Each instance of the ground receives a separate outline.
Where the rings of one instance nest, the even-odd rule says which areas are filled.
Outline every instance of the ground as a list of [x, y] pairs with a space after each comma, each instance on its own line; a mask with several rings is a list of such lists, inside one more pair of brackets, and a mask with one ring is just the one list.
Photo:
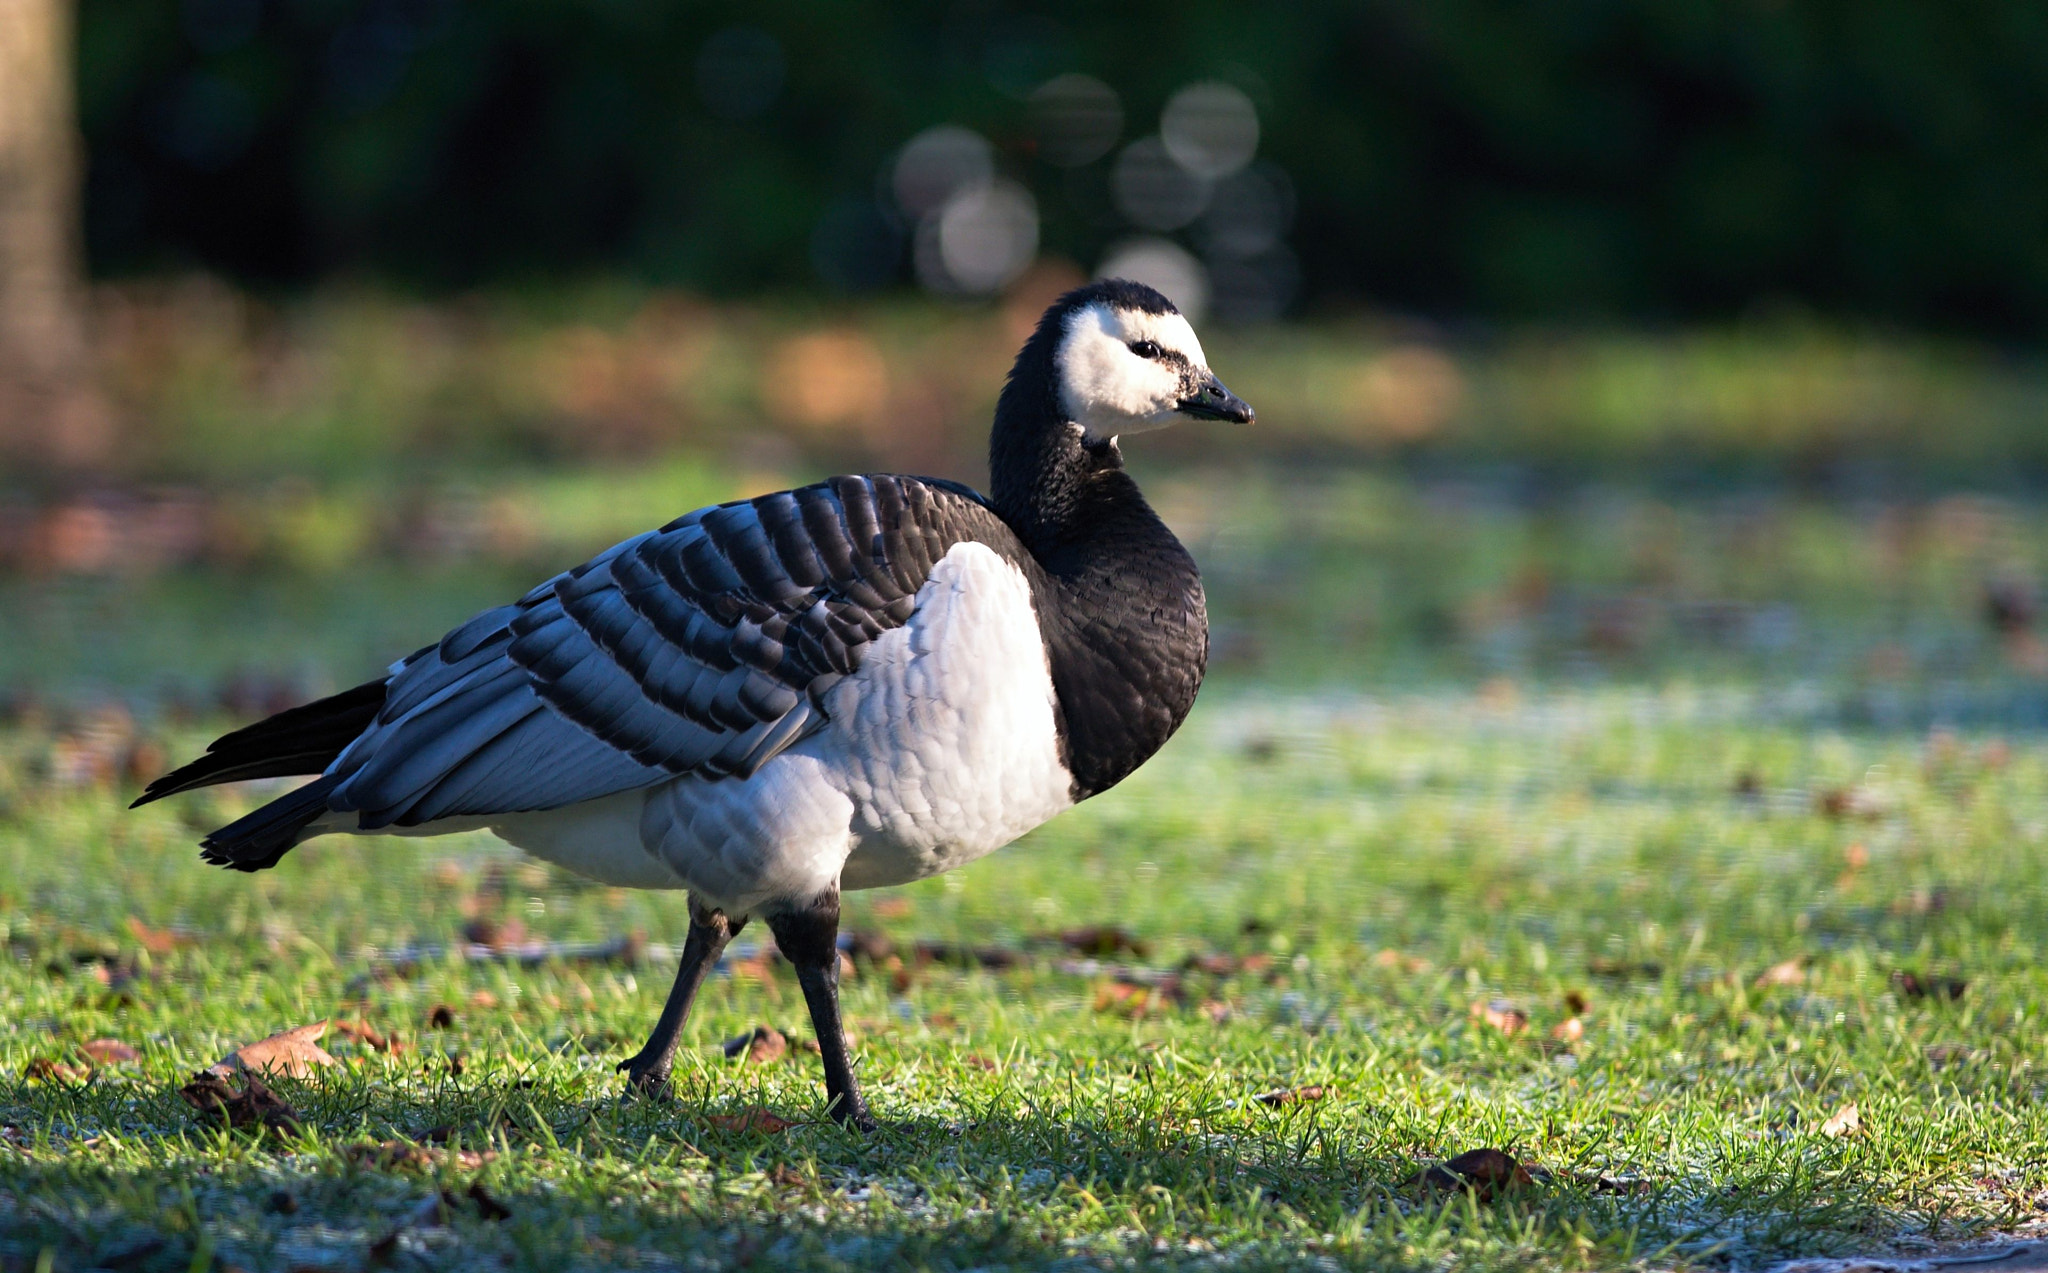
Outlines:
[[[320, 840], [256, 877], [202, 867], [195, 836], [263, 795], [220, 791], [124, 813], [138, 772], [199, 745], [231, 715], [160, 685], [115, 707], [53, 697], [17, 700], [0, 735], [0, 1124], [0, 1260], [11, 1269], [404, 1268], [1762, 1267], [1793, 1257], [1934, 1247], [2031, 1229], [2048, 1201], [2041, 934], [2048, 933], [2048, 742], [2032, 622], [1986, 624], [1983, 590], [2032, 560], [2039, 514], [1999, 501], [1839, 502], [1596, 491], [1528, 503], [1464, 483], [1277, 478], [1217, 499], [1215, 474], [1155, 484], [1214, 581], [1219, 668], [1182, 737], [1125, 784], [973, 867], [908, 889], [850, 896], [847, 1012], [882, 1133], [862, 1138], [829, 1124], [795, 980], [746, 933], [699, 1001], [670, 1102], [626, 1101], [615, 1066], [652, 1027], [685, 925], [682, 899], [583, 886], [478, 835], [421, 843]], [[42, 643], [8, 670], [26, 683], [78, 656], [57, 637], [136, 643], [145, 628], [208, 667], [201, 596], [258, 596], [211, 645], [223, 669], [323, 612], [298, 592], [183, 578], [76, 586], [4, 620]], [[178, 1095], [197, 1071], [273, 1031], [325, 1020], [333, 1065], [270, 1081], [293, 1125], [229, 1130]], [[387, 588], [396, 628], [445, 623], [499, 585], [437, 567], [430, 588]], [[1489, 1147], [1528, 1173], [1476, 1191], [1429, 1168]], [[373, 633], [335, 621], [317, 663], [345, 681]], [[788, 1038], [734, 1049], [758, 1025]]]

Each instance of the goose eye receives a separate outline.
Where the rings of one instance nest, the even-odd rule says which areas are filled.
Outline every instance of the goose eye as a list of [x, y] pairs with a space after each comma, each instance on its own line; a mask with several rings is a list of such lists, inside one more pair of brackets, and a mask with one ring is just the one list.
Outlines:
[[1137, 356], [1149, 359], [1156, 359], [1161, 355], [1161, 349], [1157, 344], [1148, 340], [1141, 340], [1129, 343], [1128, 348]]

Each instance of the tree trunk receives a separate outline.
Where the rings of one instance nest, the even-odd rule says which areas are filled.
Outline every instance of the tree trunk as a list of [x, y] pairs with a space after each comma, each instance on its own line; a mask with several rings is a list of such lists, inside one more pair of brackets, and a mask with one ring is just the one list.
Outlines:
[[74, 105], [72, 0], [0, 0], [0, 454], [36, 467], [78, 468], [104, 460], [112, 447], [111, 415], [93, 379], [86, 321], [79, 222], [81, 152]]

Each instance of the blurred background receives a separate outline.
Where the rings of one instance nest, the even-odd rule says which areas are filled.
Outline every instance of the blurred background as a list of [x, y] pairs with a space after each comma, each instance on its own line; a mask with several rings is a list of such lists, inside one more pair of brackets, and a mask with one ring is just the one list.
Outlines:
[[267, 710], [343, 684], [614, 539], [703, 504], [862, 467], [982, 479], [987, 418], [1014, 347], [1052, 295], [1093, 275], [1140, 277], [1197, 316], [1214, 365], [1261, 413], [1254, 430], [1183, 429], [1133, 445], [1129, 459], [1211, 577], [1221, 682], [1380, 692], [1477, 685], [1496, 699], [1559, 681], [1789, 685], [1844, 720], [2048, 723], [2037, 615], [2048, 447], [2048, 11], [2032, 2], [1473, 0], [1227, 5], [657, 3], [653, 0], [11, 0], [0, 35], [0, 711], [117, 741], [77, 747], [80, 781], [119, 781], [149, 720]]

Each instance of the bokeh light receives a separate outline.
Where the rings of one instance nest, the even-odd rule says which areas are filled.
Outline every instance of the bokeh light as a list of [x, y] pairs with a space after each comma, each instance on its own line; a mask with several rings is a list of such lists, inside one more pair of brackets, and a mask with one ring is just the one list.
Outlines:
[[1072, 72], [1048, 80], [1032, 92], [1029, 103], [1030, 119], [1040, 156], [1059, 167], [1080, 167], [1107, 156], [1121, 135], [1124, 124], [1123, 106], [1115, 90], [1099, 78]]
[[1023, 272], [1033, 261], [1038, 247], [1039, 221], [1035, 200], [1024, 187], [1007, 179], [959, 190], [940, 212], [920, 226], [917, 259], [919, 279], [932, 292], [983, 296], [995, 292]]
[[1242, 91], [1222, 82], [1208, 81], [1188, 86], [1171, 97], [1161, 116], [1161, 138], [1174, 160], [1191, 173], [1214, 180], [1238, 171], [1251, 161], [1257, 150], [1261, 130], [1255, 106]]
[[960, 190], [989, 184], [994, 178], [994, 156], [989, 142], [977, 132], [955, 125], [939, 125], [917, 134], [901, 149], [890, 171], [889, 188], [898, 206], [914, 220], [938, 212]]
[[737, 121], [754, 118], [766, 112], [781, 95], [788, 66], [782, 45], [773, 35], [755, 26], [737, 25], [718, 31], [705, 42], [695, 66], [697, 92], [705, 107], [717, 117]]
[[1167, 297], [1192, 322], [1200, 322], [1208, 311], [1210, 292], [1208, 272], [1200, 260], [1172, 240], [1156, 236], [1140, 236], [1118, 242], [1105, 254], [1096, 272], [1098, 278], [1125, 278], [1151, 286]]

